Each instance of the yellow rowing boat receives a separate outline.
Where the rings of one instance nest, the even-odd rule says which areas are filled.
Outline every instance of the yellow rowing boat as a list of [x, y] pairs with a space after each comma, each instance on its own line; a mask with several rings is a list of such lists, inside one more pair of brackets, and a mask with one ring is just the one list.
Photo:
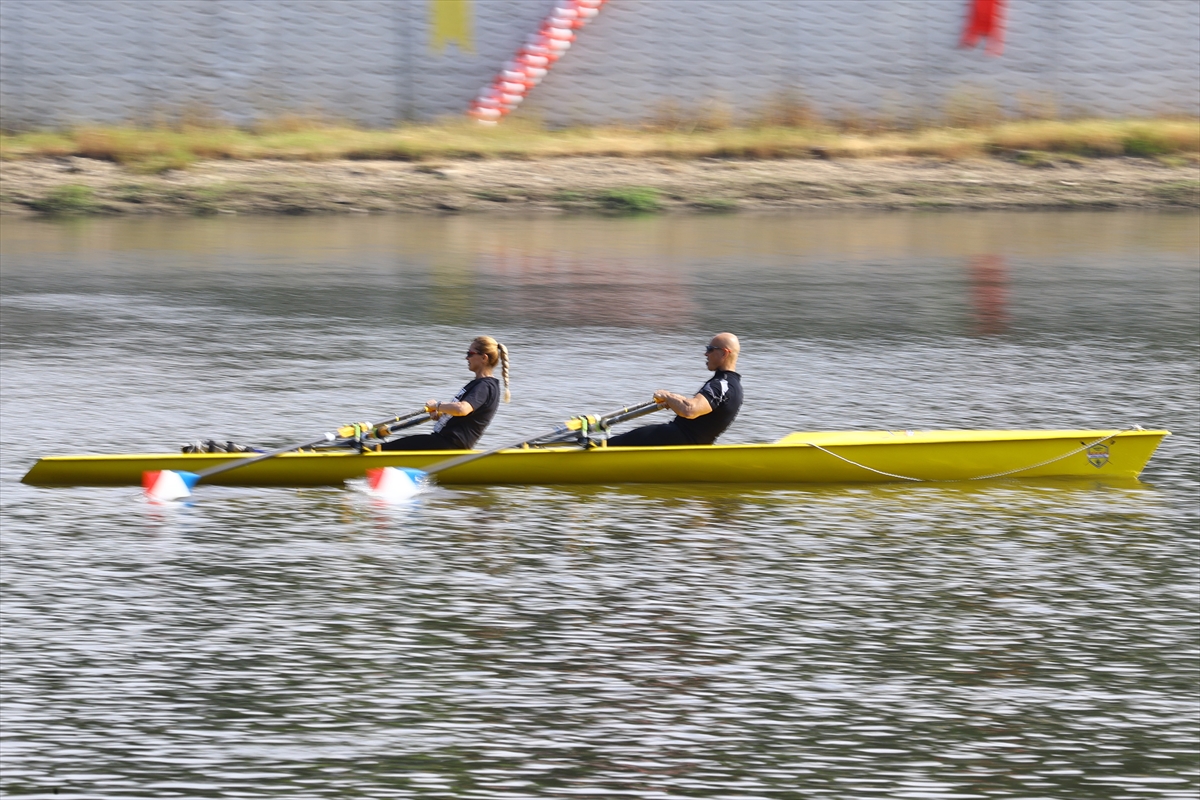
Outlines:
[[[506, 450], [438, 473], [438, 483], [464, 485], [670, 483], [743, 483], [792, 484], [909, 481], [967, 481], [1000, 478], [1095, 477], [1133, 478], [1140, 474], [1168, 431], [1131, 429], [1123, 430], [989, 430], [795, 432], [775, 443], [631, 448], [612, 447], [554, 447]], [[204, 483], [235, 486], [328, 486], [363, 477], [368, 469], [389, 466], [423, 469], [470, 451], [356, 453], [329, 451], [287, 453], [213, 476]], [[67, 455], [40, 458], [21, 481], [35, 486], [140, 486], [143, 473], [162, 470], [195, 472], [245, 458], [245, 454], [201, 453], [189, 454]]]

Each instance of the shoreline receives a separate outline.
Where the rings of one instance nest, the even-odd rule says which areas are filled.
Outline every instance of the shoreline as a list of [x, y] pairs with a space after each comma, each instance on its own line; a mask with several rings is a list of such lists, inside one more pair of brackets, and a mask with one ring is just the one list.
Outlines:
[[210, 160], [153, 176], [108, 161], [76, 157], [9, 160], [0, 163], [0, 216], [75, 215], [355, 214], [374, 213], [434, 214], [693, 213], [807, 210], [1200, 209], [1200, 165], [1134, 157], [1084, 159], [1043, 152], [1027, 164], [998, 158], [952, 160], [912, 156], [853, 159], [793, 159], [763, 160], [580, 156], [534, 159], [443, 159], [417, 162], [386, 160], [281, 161], [271, 160]]

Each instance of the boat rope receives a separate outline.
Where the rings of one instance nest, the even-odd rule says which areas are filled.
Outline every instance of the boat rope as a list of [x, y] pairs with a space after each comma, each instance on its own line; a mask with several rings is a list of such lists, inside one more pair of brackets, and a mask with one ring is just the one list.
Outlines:
[[1139, 424], [1129, 428], [1123, 429], [1095, 440], [1067, 453], [1036, 464], [992, 474], [978, 476], [962, 479], [926, 479], [900, 475], [876, 469], [843, 456], [817, 444], [810, 442], [803, 443], [847, 463], [880, 475], [912, 482], [934, 482], [945, 483], [978, 481], [1004, 477], [1018, 473], [1042, 467], [1070, 457], [1103, 443], [1120, 435], [1134, 431], [1143, 430]]
[[877, 474], [902, 480], [916, 482], [926, 482], [926, 479], [900, 475], [878, 470], [845, 457], [814, 443], [808, 442], [802, 443], [823, 452], [849, 464], [869, 471]]

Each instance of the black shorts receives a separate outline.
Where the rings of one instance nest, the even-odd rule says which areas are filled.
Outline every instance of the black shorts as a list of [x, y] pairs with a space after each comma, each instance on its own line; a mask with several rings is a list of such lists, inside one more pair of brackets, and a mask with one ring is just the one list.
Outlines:
[[438, 433], [421, 434], [404, 437], [384, 443], [380, 448], [384, 451], [417, 451], [440, 450], [460, 450], [464, 448]]
[[608, 439], [608, 446], [654, 446], [687, 445], [693, 444], [678, 426], [671, 423], [658, 424], [643, 426]]

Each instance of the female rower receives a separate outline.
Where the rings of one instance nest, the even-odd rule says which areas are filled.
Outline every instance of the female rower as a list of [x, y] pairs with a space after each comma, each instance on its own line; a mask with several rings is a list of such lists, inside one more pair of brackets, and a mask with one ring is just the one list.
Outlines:
[[504, 388], [503, 400], [510, 402], [508, 349], [489, 336], [479, 336], [472, 341], [466, 353], [467, 366], [476, 376], [457, 393], [453, 401], [430, 400], [425, 406], [435, 420], [433, 433], [404, 437], [383, 443], [381, 449], [387, 451], [450, 450], [471, 449], [482, 435], [496, 413], [500, 400], [500, 383], [492, 374], [497, 363], [501, 365]]

